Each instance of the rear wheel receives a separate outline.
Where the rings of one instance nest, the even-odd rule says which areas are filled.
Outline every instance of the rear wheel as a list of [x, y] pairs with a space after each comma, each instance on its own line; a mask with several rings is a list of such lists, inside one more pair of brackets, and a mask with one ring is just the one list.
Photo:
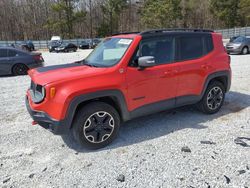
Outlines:
[[12, 69], [12, 74], [15, 75], [26, 75], [28, 70], [28, 67], [26, 65], [22, 64], [16, 64]]
[[101, 148], [106, 146], [114, 140], [118, 134], [119, 129], [120, 125], [120, 118], [118, 113], [113, 107], [108, 104], [101, 102], [95, 102], [88, 104], [81, 109], [80, 109], [75, 118], [73, 125], [73, 135], [76, 141], [81, 145], [91, 149], [96, 149]]
[[242, 50], [242, 54], [245, 55], [249, 53], [249, 51], [248, 47], [244, 47]]
[[215, 81], [210, 84], [209, 84], [205, 93], [202, 99], [197, 105], [198, 109], [207, 114], [213, 114], [219, 111], [223, 104], [225, 96], [225, 89], [222, 83], [217, 81]]

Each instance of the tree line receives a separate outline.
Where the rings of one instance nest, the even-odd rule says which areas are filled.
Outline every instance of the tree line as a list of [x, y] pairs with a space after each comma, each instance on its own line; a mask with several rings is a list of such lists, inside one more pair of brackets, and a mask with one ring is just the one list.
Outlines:
[[28, 40], [26, 39], [37, 40], [48, 39], [53, 35], [61, 35], [64, 39], [77, 38], [85, 38], [104, 37], [116, 33], [134, 31], [139, 31], [147, 29], [166, 28], [178, 27], [187, 28], [207, 28], [216, 29], [237, 27], [250, 25], [250, 0], [192, 0], [0, 0], [0, 40]]

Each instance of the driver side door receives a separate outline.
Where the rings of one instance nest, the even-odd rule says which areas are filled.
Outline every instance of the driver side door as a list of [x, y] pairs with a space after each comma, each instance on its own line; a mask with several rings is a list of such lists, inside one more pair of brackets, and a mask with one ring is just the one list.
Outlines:
[[[174, 40], [169, 40], [168, 36], [164, 38], [156, 38], [144, 39], [139, 46], [134, 55], [127, 69], [126, 76], [128, 95], [129, 111], [131, 112], [131, 116], [135, 117], [148, 114], [162, 110], [160, 108], [166, 109], [169, 107], [174, 107], [175, 103], [175, 89], [177, 84], [176, 81], [176, 77], [171, 75], [166, 75], [167, 71], [175, 68], [170, 64], [173, 60], [174, 56], [168, 52], [174, 53], [174, 49], [163, 49], [164, 43], [166, 48], [174, 48]], [[152, 56], [155, 58], [156, 66], [150, 67], [143, 69], [138, 69], [138, 58], [144, 56]]]

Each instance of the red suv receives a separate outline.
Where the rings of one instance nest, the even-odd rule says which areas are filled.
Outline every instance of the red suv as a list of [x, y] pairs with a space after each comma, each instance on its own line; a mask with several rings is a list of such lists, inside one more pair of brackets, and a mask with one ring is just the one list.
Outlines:
[[221, 35], [210, 30], [190, 29], [165, 29], [163, 30], [154, 30], [138, 33], [127, 33], [109, 37], [102, 41], [86, 59], [75, 63], [37, 68], [29, 71], [31, 79], [31, 85], [27, 92], [26, 103], [28, 111], [36, 123], [56, 134], [64, 134], [72, 131], [75, 139], [80, 144], [95, 149], [103, 147], [110, 143], [118, 134], [120, 124], [134, 118], [186, 105], [196, 104], [201, 111], [208, 114], [217, 113], [223, 104], [225, 93], [230, 89], [231, 79], [230, 58], [224, 48]]

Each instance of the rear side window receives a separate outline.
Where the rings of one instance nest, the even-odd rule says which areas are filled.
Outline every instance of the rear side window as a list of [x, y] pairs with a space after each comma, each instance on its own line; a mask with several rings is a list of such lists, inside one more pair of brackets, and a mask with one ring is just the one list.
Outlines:
[[179, 60], [189, 60], [198, 58], [202, 56], [203, 56], [203, 41], [202, 37], [198, 36], [183, 36], [179, 38]]
[[18, 56], [18, 55], [17, 51], [13, 50], [9, 50], [8, 55], [9, 57], [13, 57]]
[[8, 57], [7, 56], [7, 49], [0, 49], [0, 58]]
[[213, 45], [213, 41], [211, 36], [207, 36], [204, 38], [205, 46], [205, 50], [206, 54], [212, 51], [214, 47]]
[[13, 50], [9, 50], [8, 52], [8, 56], [11, 57], [23, 56], [27, 55], [24, 53], [19, 51]]

